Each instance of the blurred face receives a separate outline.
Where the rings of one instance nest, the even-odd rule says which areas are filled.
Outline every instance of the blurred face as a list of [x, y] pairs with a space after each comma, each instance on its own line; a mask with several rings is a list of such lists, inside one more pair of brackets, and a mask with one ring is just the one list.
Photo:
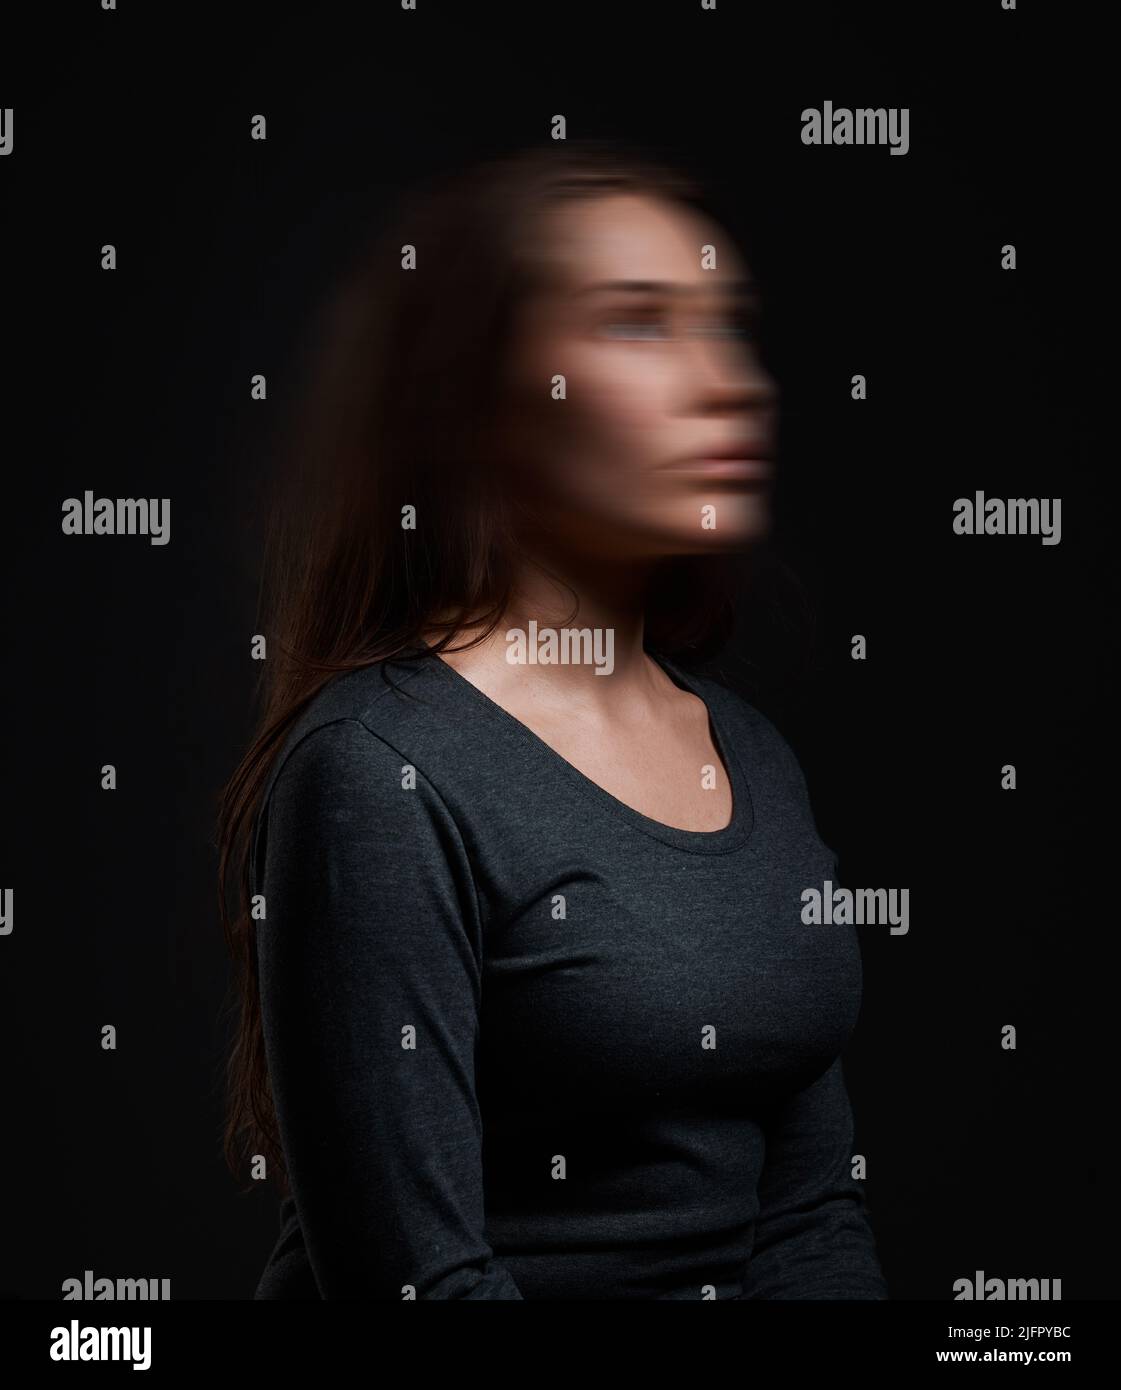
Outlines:
[[[647, 558], [738, 547], [763, 535], [768, 527], [776, 422], [776, 388], [758, 360], [753, 330], [757, 302], [748, 274], [725, 234], [694, 211], [660, 199], [630, 193], [582, 198], [547, 213], [540, 223], [540, 251], [550, 283], [521, 308], [508, 380], [513, 408], [499, 431], [502, 457], [512, 468], [520, 494], [533, 500], [551, 532], [598, 556]], [[715, 269], [705, 269], [704, 246], [715, 247]], [[554, 399], [556, 376], [564, 378], [564, 399]]]

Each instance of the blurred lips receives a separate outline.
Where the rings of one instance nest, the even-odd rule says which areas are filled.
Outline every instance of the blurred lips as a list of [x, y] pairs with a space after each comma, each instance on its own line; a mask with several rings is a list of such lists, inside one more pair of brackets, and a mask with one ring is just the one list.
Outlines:
[[757, 481], [770, 479], [773, 473], [773, 463], [770, 451], [760, 444], [743, 443], [724, 447], [676, 459], [663, 466], [663, 470], [700, 478]]

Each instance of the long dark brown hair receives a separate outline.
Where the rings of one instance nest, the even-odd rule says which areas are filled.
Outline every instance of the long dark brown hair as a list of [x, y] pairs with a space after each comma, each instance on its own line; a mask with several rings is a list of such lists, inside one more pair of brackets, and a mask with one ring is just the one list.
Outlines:
[[[289, 730], [323, 687], [337, 675], [399, 656], [422, 642], [442, 651], [469, 622], [483, 627], [468, 647], [492, 634], [510, 600], [515, 562], [513, 516], [484, 462], [491, 432], [502, 417], [504, 364], [509, 361], [514, 311], [537, 284], [534, 221], [559, 199], [628, 191], [704, 206], [700, 189], [670, 164], [594, 142], [556, 144], [492, 160], [420, 186], [366, 242], [362, 255], [345, 273], [316, 326], [308, 384], [288, 431], [266, 537], [258, 632], [266, 636], [257, 733], [220, 796], [217, 832], [219, 911], [234, 970], [230, 1008], [235, 1020], [226, 1076], [225, 1160], [236, 1178], [244, 1177], [243, 1161], [260, 1154], [282, 1195], [290, 1188], [268, 1077], [257, 974], [255, 924], [250, 914], [253, 834], [269, 772]], [[653, 580], [646, 615], [646, 644], [685, 664], [700, 663], [722, 647], [733, 624], [731, 572], [726, 556], [668, 557]], [[402, 526], [403, 508], [416, 508], [416, 529]], [[408, 247], [415, 248], [415, 269], [405, 268]]]

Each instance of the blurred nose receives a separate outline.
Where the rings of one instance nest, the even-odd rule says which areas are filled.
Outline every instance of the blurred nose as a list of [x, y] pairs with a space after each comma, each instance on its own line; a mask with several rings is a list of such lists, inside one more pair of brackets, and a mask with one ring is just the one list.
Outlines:
[[767, 371], [753, 348], [734, 341], [698, 337], [690, 340], [689, 350], [690, 372], [690, 409], [707, 414], [771, 411], [777, 406], [779, 391], [777, 382]]

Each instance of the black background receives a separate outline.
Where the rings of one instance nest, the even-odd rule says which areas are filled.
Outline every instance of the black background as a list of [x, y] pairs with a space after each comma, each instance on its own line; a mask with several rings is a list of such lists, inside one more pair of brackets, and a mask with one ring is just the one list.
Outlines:
[[[0, 940], [0, 1051], [4, 1073], [0, 1293], [54, 1299], [72, 1275], [171, 1278], [173, 1298], [249, 1298], [276, 1233], [272, 1191], [240, 1195], [220, 1156], [227, 968], [216, 911], [214, 809], [251, 731], [257, 570], [271, 446], [299, 376], [309, 316], [370, 217], [411, 177], [546, 138], [553, 114], [566, 114], [569, 136], [625, 136], [678, 156], [710, 182], [767, 293], [767, 358], [785, 393], [777, 538], [792, 578], [746, 596], [739, 641], [717, 668], [777, 721], [804, 762], [820, 827], [850, 885], [910, 888], [910, 934], [862, 927], [866, 995], [846, 1068], [884, 1269], [895, 1299], [949, 1299], [959, 1276], [1061, 1278], [1064, 1300], [1115, 1297], [1114, 795], [1116, 766], [1104, 708], [1117, 588], [1105, 558], [1117, 449], [1107, 419], [1116, 127], [1104, 6], [964, 4], [597, 4], [374, 3], [354, 6], [141, 5], [122, 0], [117, 13], [78, 3], [4, 21], [0, 101], [15, 107], [15, 152], [0, 162], [2, 226], [4, 673], [2, 886], [16, 889], [16, 931]], [[801, 109], [833, 105], [910, 107], [910, 153], [801, 145]], [[171, 497], [171, 543], [62, 535], [62, 500], [94, 496]], [[1062, 539], [954, 536], [952, 502], [979, 490], [996, 497], [1062, 497]], [[249, 399], [255, 372], [268, 375], [268, 402]], [[267, 142], [248, 138], [253, 114], [268, 117]], [[868, 660], [850, 660], [852, 634], [868, 636]], [[1018, 790], [1000, 790], [1002, 764], [1017, 765]], [[850, 399], [852, 374], [868, 376], [868, 400]], [[118, 790], [100, 790], [102, 764], [118, 767]], [[117, 246], [119, 269], [100, 270], [102, 244]], [[1016, 245], [1019, 269], [1001, 271], [1003, 244]], [[101, 1051], [103, 1024], [117, 1026], [118, 1050]]]

